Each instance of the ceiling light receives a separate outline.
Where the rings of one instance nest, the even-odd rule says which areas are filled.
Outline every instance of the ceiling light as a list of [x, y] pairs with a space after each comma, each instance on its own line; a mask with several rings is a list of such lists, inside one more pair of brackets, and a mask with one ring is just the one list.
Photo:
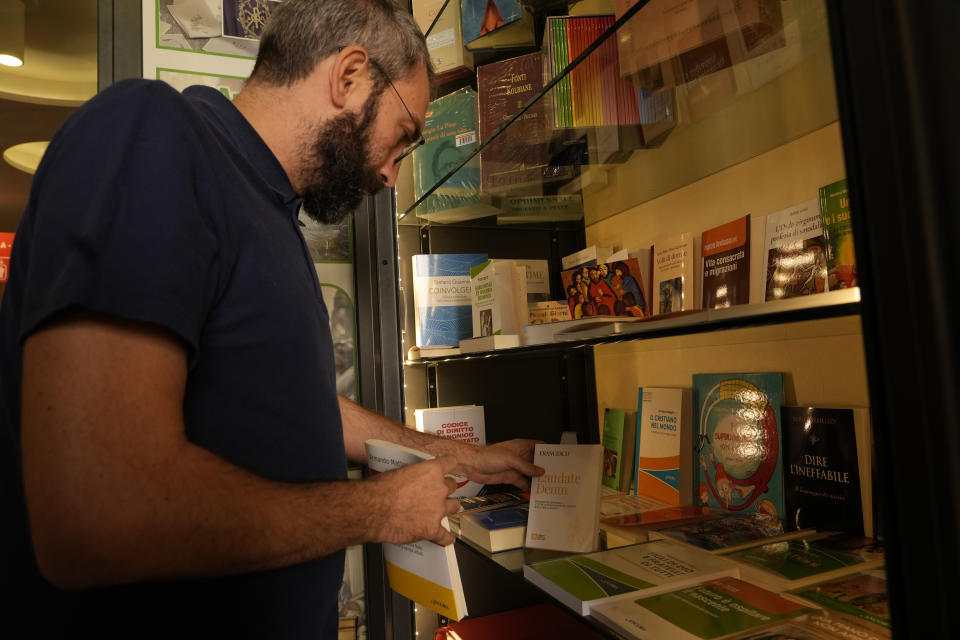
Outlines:
[[24, 6], [21, 0], [0, 0], [0, 64], [12, 67], [19, 67], [23, 65], [24, 53]]
[[29, 142], [20, 144], [7, 148], [3, 153], [3, 159], [9, 164], [15, 168], [30, 174], [34, 174], [47, 147], [48, 142], [44, 141], [40, 142]]

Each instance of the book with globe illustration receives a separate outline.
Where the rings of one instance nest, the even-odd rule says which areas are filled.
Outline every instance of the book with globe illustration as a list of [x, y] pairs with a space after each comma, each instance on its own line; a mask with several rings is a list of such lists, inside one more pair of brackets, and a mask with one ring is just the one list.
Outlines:
[[425, 143], [412, 152], [415, 200], [419, 200], [429, 193], [416, 212], [419, 217], [438, 222], [455, 222], [495, 214], [498, 210], [490, 204], [491, 199], [481, 193], [480, 155], [476, 155], [463, 166], [458, 168], [478, 146], [477, 96], [473, 89], [466, 87], [430, 102], [426, 113], [423, 134]]
[[780, 424], [781, 407], [783, 403], [783, 373], [778, 373], [693, 374], [693, 402], [694, 410], [696, 466], [695, 498], [703, 505], [735, 512], [759, 512], [782, 520], [785, 512], [783, 469], [783, 449]]

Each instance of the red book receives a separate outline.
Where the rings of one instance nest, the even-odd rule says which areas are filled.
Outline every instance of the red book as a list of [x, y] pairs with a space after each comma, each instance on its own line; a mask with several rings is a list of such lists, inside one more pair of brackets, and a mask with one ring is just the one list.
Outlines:
[[579, 616], [574, 616], [567, 611], [551, 604], [542, 604], [464, 620], [436, 629], [434, 640], [555, 640], [559, 638], [574, 638], [578, 640], [600, 640], [605, 637], [584, 623]]
[[14, 233], [0, 233], [0, 283], [4, 283], [8, 280], [9, 274], [9, 265], [14, 239]]
[[703, 308], [718, 308], [749, 303], [750, 233], [750, 215], [743, 217], [703, 232], [702, 237], [703, 284], [702, 303]]

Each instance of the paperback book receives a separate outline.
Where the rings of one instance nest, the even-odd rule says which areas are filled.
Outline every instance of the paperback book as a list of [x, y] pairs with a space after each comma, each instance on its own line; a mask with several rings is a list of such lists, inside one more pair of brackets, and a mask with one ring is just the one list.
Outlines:
[[700, 261], [700, 238], [690, 232], [663, 238], [654, 244], [653, 273], [653, 314], [662, 314], [700, 308], [700, 301], [698, 276]]
[[472, 293], [470, 281], [471, 268], [487, 261], [486, 254], [421, 254], [413, 256], [413, 284], [414, 294], [416, 347], [457, 347], [461, 339], [471, 337], [473, 328], [472, 313]]
[[632, 458], [636, 428], [635, 424], [631, 424], [626, 419], [626, 413], [620, 409], [606, 408], [604, 412], [604, 420], [601, 441], [603, 448], [603, 485], [612, 489], [624, 491], [629, 484], [632, 470]]
[[822, 223], [827, 245], [828, 286], [830, 290], [857, 286], [857, 275], [851, 213], [846, 178], [820, 188], [819, 193]]
[[859, 572], [792, 591], [791, 594], [825, 609], [847, 614], [888, 629], [891, 629], [889, 596], [886, 573], [883, 568]]
[[545, 470], [544, 474], [532, 479], [529, 517], [525, 547], [577, 552], [587, 552], [595, 550], [598, 544], [598, 527], [602, 465], [602, 447], [598, 445], [554, 444], [536, 444], [533, 462]]
[[592, 245], [574, 253], [561, 258], [561, 266], [564, 271], [579, 267], [590, 266], [606, 262], [608, 257], [613, 253], [613, 247], [601, 247]]
[[472, 300], [472, 325], [473, 337], [481, 337], [506, 334], [519, 336], [527, 320], [527, 295], [526, 290], [527, 272], [526, 267], [512, 260], [489, 260], [470, 268], [470, 284]]
[[734, 577], [722, 577], [651, 596], [623, 599], [596, 606], [591, 613], [594, 617], [629, 637], [644, 640], [715, 640], [739, 637], [761, 628], [811, 612], [811, 608]]
[[528, 508], [524, 506], [518, 506], [494, 509], [459, 515], [460, 523], [460, 536], [492, 553], [522, 548], [524, 543], [528, 513]]
[[[418, 409], [414, 410], [416, 430], [441, 437], [459, 440], [477, 446], [486, 445], [485, 434], [484, 407], [477, 405], [463, 405], [448, 407]], [[483, 484], [468, 480], [462, 476], [456, 479], [458, 489], [450, 496], [456, 498], [468, 496], [476, 496], [483, 487]]]
[[727, 553], [750, 547], [810, 535], [810, 530], [788, 532], [781, 521], [765, 514], [753, 512], [754, 513], [728, 513], [720, 517], [687, 524], [659, 529], [650, 534], [651, 539], [670, 539], [679, 544], [684, 544], [712, 553]]
[[513, 116], [543, 88], [542, 53], [537, 52], [480, 66], [477, 70], [479, 131], [481, 140], [490, 141], [481, 152], [481, 172], [483, 189], [489, 192], [508, 191], [513, 195], [543, 195], [543, 182], [551, 176], [550, 159], [546, 144], [551, 131], [544, 115], [544, 100], [538, 100], [519, 116], [519, 121], [492, 140], [491, 135]]
[[698, 430], [696, 449], [697, 477], [696, 493], [700, 504], [736, 512], [760, 512], [781, 520], [785, 512], [780, 412], [783, 400], [783, 373], [733, 373], [729, 374], [693, 374], [694, 421]]
[[534, 44], [532, 14], [522, 6], [518, 0], [461, 0], [460, 4], [463, 38], [466, 48], [472, 51], [485, 49], [530, 46]]
[[[434, 84], [449, 81], [461, 76], [472, 75], [474, 66], [473, 54], [464, 48], [461, 25], [461, 13], [444, 0], [417, 0], [412, 3], [414, 19], [426, 37], [426, 43], [435, 75]], [[427, 33], [432, 23], [434, 28]]]
[[862, 535], [864, 530], [854, 413], [853, 409], [835, 409], [820, 407], [800, 407], [784, 406], [782, 410], [786, 503], [786, 520], [792, 528], [813, 528], [820, 530], [840, 531]]
[[765, 284], [765, 301], [796, 297], [827, 291], [826, 249], [818, 203], [815, 199], [771, 214], [766, 217], [766, 240], [765, 245], [767, 260]]
[[[465, 598], [458, 565], [453, 545], [441, 546], [431, 541], [424, 540], [403, 545], [382, 543], [386, 572], [391, 589], [411, 600], [441, 615], [454, 620], [459, 620], [467, 614]], [[366, 440], [365, 446], [371, 474], [381, 473], [434, 458], [430, 454], [382, 440]], [[446, 517], [440, 522], [446, 529], [451, 529]]]
[[750, 214], [703, 232], [702, 237], [703, 308], [722, 308], [749, 303], [750, 263]]
[[743, 579], [777, 592], [799, 589], [810, 585], [882, 566], [884, 562], [883, 548], [873, 539], [839, 533], [820, 533], [771, 544], [761, 545], [733, 552], [724, 556], [740, 564], [740, 574]]
[[689, 501], [693, 471], [689, 463], [692, 440], [692, 427], [689, 409], [684, 409], [684, 391], [678, 388], [639, 387], [638, 392], [638, 403], [636, 423], [637, 434], [634, 460], [635, 494], [649, 496], [670, 505], [676, 506]]
[[652, 303], [652, 272], [653, 246], [643, 249], [624, 249], [611, 254], [607, 260], [608, 264], [635, 258], [640, 272], [632, 275], [637, 279], [643, 292], [644, 301], [637, 301], [645, 317], [651, 315]]
[[633, 319], [645, 317], [643, 304], [646, 298], [641, 282], [633, 275], [642, 273], [638, 261], [633, 258], [623, 260], [573, 268], [561, 272], [561, 278], [571, 315], [574, 319], [598, 316], [619, 316]]
[[601, 604], [624, 598], [632, 600], [716, 578], [737, 575], [737, 566], [724, 558], [681, 547], [665, 540], [660, 540], [617, 549], [533, 563], [524, 567], [524, 577], [582, 616], [590, 614]]
[[481, 193], [479, 156], [475, 156], [462, 167], [456, 169], [478, 146], [477, 100], [475, 92], [468, 87], [430, 101], [426, 114], [422, 133], [425, 143], [414, 150], [411, 156], [413, 168], [414, 196], [416, 200], [424, 199], [417, 207], [417, 216], [437, 222], [452, 222], [472, 219], [496, 214], [499, 210], [493, 206], [489, 197]]
[[754, 632], [732, 636], [730, 640], [835, 640], [839, 639], [872, 640], [888, 640], [892, 637], [889, 630], [849, 615], [835, 611], [819, 610], [770, 626], [766, 626]]

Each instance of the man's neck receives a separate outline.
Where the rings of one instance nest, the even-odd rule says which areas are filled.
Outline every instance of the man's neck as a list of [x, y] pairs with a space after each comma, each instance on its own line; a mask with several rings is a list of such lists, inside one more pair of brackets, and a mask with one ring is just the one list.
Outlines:
[[307, 127], [300, 111], [297, 93], [292, 88], [277, 86], [248, 85], [233, 100], [234, 105], [260, 136], [280, 163], [294, 188], [295, 192], [300, 193], [298, 182], [302, 141], [306, 132], [301, 130]]

